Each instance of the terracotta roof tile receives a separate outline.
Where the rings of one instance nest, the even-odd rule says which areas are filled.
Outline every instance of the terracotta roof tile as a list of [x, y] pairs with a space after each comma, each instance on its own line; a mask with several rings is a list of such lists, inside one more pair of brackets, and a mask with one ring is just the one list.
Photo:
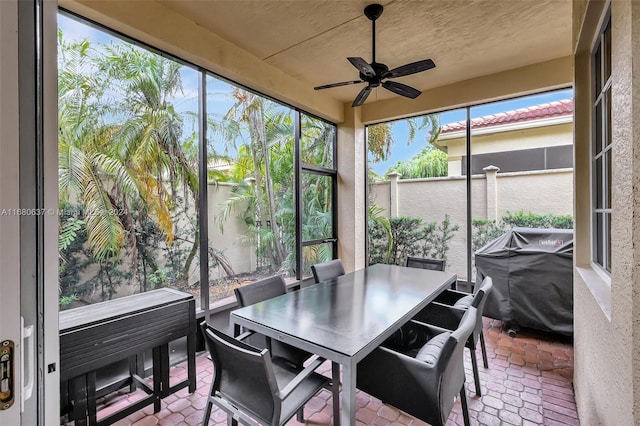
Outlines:
[[[564, 116], [573, 114], [573, 99], [566, 99], [552, 102], [500, 113], [485, 116], [472, 119], [472, 129], [485, 128], [493, 126], [523, 122], [548, 118]], [[450, 133], [466, 129], [466, 121], [460, 121], [448, 124], [442, 127], [441, 134]]]

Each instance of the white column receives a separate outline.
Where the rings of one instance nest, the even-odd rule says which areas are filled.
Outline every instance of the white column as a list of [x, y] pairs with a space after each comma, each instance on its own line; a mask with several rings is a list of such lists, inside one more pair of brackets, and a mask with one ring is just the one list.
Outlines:
[[402, 175], [396, 172], [393, 172], [388, 175], [390, 179], [390, 217], [399, 217], [399, 208], [398, 187], [398, 183], [400, 176]]
[[500, 169], [496, 166], [491, 165], [482, 169], [486, 174], [486, 190], [487, 212], [486, 210], [487, 219], [495, 221], [499, 220], [498, 219], [498, 211], [497, 174]]

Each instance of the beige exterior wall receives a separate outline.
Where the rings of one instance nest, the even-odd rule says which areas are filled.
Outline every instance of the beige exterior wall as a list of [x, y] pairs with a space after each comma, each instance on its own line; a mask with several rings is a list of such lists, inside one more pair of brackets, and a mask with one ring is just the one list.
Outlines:
[[566, 215], [573, 214], [573, 169], [558, 169], [553, 170], [534, 172], [525, 172], [498, 174], [497, 179], [498, 206], [497, 214], [500, 218], [508, 212], [516, 213], [522, 209], [526, 212], [530, 211], [533, 213]]
[[[435, 222], [440, 225], [446, 214], [450, 216], [452, 224], [459, 224], [460, 228], [450, 243], [450, 249], [447, 256], [447, 270], [456, 273], [461, 280], [467, 278], [466, 248], [466, 177], [446, 177], [441, 178], [400, 180], [397, 185], [398, 216], [422, 217], [425, 222]], [[570, 168], [550, 171], [509, 173], [505, 174], [496, 173], [495, 191], [497, 195], [497, 215], [498, 219], [508, 212], [523, 211], [540, 214], [573, 214], [572, 199], [573, 172]], [[475, 175], [472, 180], [472, 218], [490, 218], [489, 199], [487, 180], [484, 175]], [[388, 215], [391, 202], [390, 182], [380, 182], [371, 185], [370, 198], [375, 204], [383, 208]]]
[[[254, 245], [242, 241], [250, 233], [245, 223], [234, 214], [230, 215], [223, 223], [221, 230], [220, 223], [224, 202], [230, 197], [233, 186], [225, 183], [208, 184], [208, 210], [209, 214], [208, 229], [209, 246], [223, 253], [230, 262], [235, 273], [239, 274], [256, 270], [256, 251]], [[214, 280], [227, 276], [222, 268], [210, 269], [210, 279]]]
[[601, 273], [591, 264], [590, 191], [590, 104], [590, 50], [607, 5], [603, 2], [574, 1], [575, 79], [575, 217], [576, 225], [574, 291], [575, 365], [574, 382], [578, 411], [582, 425], [629, 425], [640, 424], [640, 397], [638, 393], [640, 382], [640, 320], [638, 313], [640, 294], [637, 290], [640, 271], [640, 192], [637, 187], [640, 179], [640, 116], [637, 112], [640, 107], [640, 62], [640, 2], [628, 0], [611, 1], [612, 31], [612, 68], [613, 72], [612, 103], [613, 157], [612, 272], [611, 276]]
[[[547, 147], [573, 144], [573, 123], [567, 123], [551, 125], [545, 125], [543, 120], [539, 127], [519, 128], [512, 130], [507, 130], [496, 132], [477, 134], [472, 133], [472, 155]], [[438, 141], [438, 146], [447, 147], [449, 172], [449, 176], [462, 176], [461, 163], [462, 157], [466, 155], [466, 136], [464, 132], [457, 132], [450, 135], [442, 135]]]

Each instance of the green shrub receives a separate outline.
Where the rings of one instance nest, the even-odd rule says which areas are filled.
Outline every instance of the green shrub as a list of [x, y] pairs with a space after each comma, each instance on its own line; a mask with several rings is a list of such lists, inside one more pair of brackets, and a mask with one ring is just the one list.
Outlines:
[[488, 219], [472, 219], [472, 251], [474, 252], [490, 241], [498, 237], [504, 233], [506, 229], [505, 225]]
[[446, 259], [450, 241], [459, 229], [458, 225], [451, 225], [450, 219], [447, 214], [439, 226], [436, 222], [423, 223], [423, 219], [418, 217], [397, 217], [389, 218], [389, 229], [378, 220], [369, 219], [369, 264], [382, 263], [400, 265], [405, 265], [407, 256], [415, 256], [442, 259]]
[[514, 213], [507, 212], [507, 214], [502, 217], [502, 222], [511, 227], [547, 228], [569, 229], [573, 229], [573, 219], [572, 215], [562, 215], [548, 214], [546, 215], [530, 213], [532, 212], [526, 213], [522, 209], [520, 212]]

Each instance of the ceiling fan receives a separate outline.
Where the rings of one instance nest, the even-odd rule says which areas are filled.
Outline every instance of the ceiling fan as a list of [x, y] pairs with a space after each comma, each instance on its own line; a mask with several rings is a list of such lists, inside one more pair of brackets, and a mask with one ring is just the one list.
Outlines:
[[372, 4], [365, 7], [364, 12], [365, 16], [372, 21], [373, 34], [372, 37], [372, 63], [367, 63], [362, 57], [347, 57], [348, 61], [359, 70], [359, 74], [360, 80], [347, 81], [319, 86], [313, 89], [318, 90], [366, 82], [368, 85], [359, 92], [352, 104], [353, 107], [359, 106], [363, 104], [371, 92], [373, 88], [381, 86], [390, 91], [409, 98], [414, 99], [420, 95], [421, 91], [407, 85], [393, 81], [387, 79], [406, 76], [434, 68], [435, 64], [431, 59], [427, 59], [411, 63], [389, 70], [388, 66], [382, 63], [376, 62], [376, 55], [375, 22], [381, 15], [383, 11], [383, 6], [379, 4]]

